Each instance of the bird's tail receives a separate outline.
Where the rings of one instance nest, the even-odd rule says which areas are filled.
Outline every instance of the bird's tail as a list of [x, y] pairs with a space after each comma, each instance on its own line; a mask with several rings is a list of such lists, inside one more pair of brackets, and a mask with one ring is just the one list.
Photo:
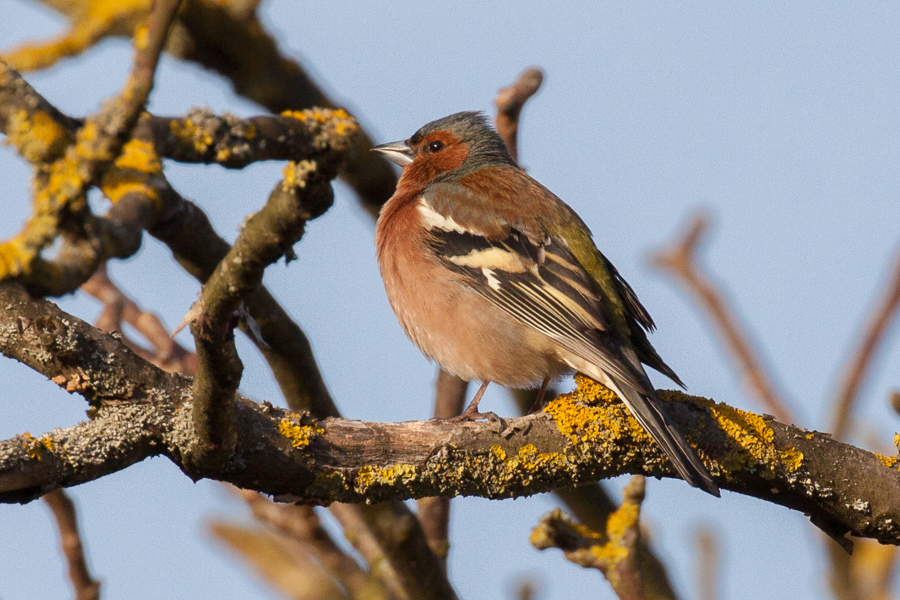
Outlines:
[[605, 382], [619, 397], [629, 409], [639, 423], [661, 447], [681, 477], [691, 485], [701, 489], [714, 496], [720, 497], [719, 489], [692, 447], [688, 443], [662, 408], [662, 402], [651, 386], [647, 386], [651, 392], [644, 394], [627, 385], [621, 384], [613, 378], [607, 376]]

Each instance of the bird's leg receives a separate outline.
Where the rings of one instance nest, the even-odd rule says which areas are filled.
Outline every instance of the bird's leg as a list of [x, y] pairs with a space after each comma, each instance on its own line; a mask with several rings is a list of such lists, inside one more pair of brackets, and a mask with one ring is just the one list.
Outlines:
[[491, 381], [485, 379], [470, 403], [459, 417], [462, 420], [475, 420], [479, 418], [483, 418], [487, 414], [479, 412], [478, 406], [490, 382]]
[[551, 377], [547, 376], [543, 381], [539, 389], [534, 403], [529, 410], [527, 414], [531, 414], [539, 411], [543, 406], [544, 397]]
[[449, 420], [455, 421], [476, 421], [480, 419], [487, 419], [492, 422], [496, 422], [499, 427], [498, 433], [502, 434], [509, 430], [507, 423], [502, 417], [493, 412], [489, 412], [483, 413], [478, 410], [478, 406], [486, 389], [491, 381], [485, 380], [466, 409], [459, 415]]

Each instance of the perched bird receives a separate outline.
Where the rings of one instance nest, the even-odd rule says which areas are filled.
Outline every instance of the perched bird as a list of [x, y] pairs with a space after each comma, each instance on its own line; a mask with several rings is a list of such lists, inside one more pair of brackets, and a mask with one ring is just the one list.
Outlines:
[[424, 354], [461, 379], [482, 381], [482, 385], [463, 417], [479, 418], [478, 404], [489, 382], [515, 388], [541, 386], [541, 395], [550, 380], [578, 371], [611, 388], [669, 457], [679, 474], [690, 484], [718, 497], [720, 492], [701, 461], [670, 420], [641, 363], [648, 365], [684, 386], [649, 343], [645, 332], [654, 329], [653, 321], [628, 284], [594, 244], [589, 229], [570, 207], [522, 170], [480, 112], [461, 112], [427, 124], [407, 140], [380, 145], [373, 149], [404, 169], [395, 193], [382, 209], [376, 228], [377, 256], [388, 298], [405, 332]]

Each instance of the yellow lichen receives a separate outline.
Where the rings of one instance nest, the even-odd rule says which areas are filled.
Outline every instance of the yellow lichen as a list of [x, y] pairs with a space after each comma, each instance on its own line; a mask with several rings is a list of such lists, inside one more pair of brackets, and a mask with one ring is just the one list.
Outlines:
[[612, 538], [621, 538], [629, 529], [633, 529], [637, 522], [640, 514], [639, 505], [633, 502], [624, 502], [619, 508], [610, 515], [607, 522], [607, 533]]
[[357, 473], [355, 489], [365, 491], [376, 482], [376, 476], [374, 468], [369, 466], [363, 466]]
[[895, 456], [891, 457], [885, 456], [874, 452], [875, 455], [886, 467], [893, 468], [897, 465], [898, 461], [898, 457]]
[[138, 193], [157, 203], [160, 199], [160, 194], [156, 187], [156, 178], [162, 171], [162, 165], [159, 156], [151, 143], [141, 140], [133, 139], [124, 145], [122, 153], [115, 163], [115, 168], [108, 170], [101, 180], [101, 189], [111, 202], [116, 203], [125, 196], [132, 193]]
[[636, 440], [649, 442], [651, 438], [632, 416], [614, 393], [607, 388], [588, 378], [579, 375], [575, 377], [579, 388], [570, 394], [564, 394], [551, 401], [544, 411], [552, 415], [559, 431], [575, 445], [587, 446], [592, 443], [601, 442], [608, 438], [616, 439], [626, 434]]
[[361, 468], [358, 472], [356, 479], [355, 489], [362, 494], [366, 492], [371, 486], [378, 484], [392, 486], [398, 483], [407, 484], [413, 481], [417, 478], [417, 470], [415, 466], [408, 464], [399, 463], [385, 467], [373, 466], [366, 466]]
[[309, 159], [296, 162], [289, 162], [282, 171], [283, 176], [282, 189], [287, 192], [296, 187], [300, 189], [305, 188], [308, 180], [308, 176], [317, 169], [317, 162]]
[[139, 171], [145, 173], [160, 173], [162, 170], [162, 165], [159, 157], [153, 144], [144, 140], [132, 139], [123, 146], [121, 154], [115, 162], [115, 166], [121, 169], [129, 169]]
[[133, 42], [135, 49], [140, 50], [146, 48], [149, 41], [149, 28], [145, 26], [141, 26], [136, 28], [133, 39]]
[[9, 120], [9, 129], [7, 143], [13, 145], [23, 158], [32, 163], [39, 163], [53, 156], [61, 154], [69, 142], [68, 132], [60, 124], [47, 113], [43, 111], [36, 111], [31, 116], [24, 110], [19, 110], [12, 114]]
[[314, 420], [303, 417], [309, 420], [298, 425], [286, 418], [281, 421], [279, 425], [279, 432], [285, 437], [291, 440], [291, 445], [296, 448], [306, 447], [316, 435], [324, 433], [324, 429]]
[[43, 436], [37, 439], [28, 432], [24, 432], [21, 436], [27, 455], [33, 460], [43, 460], [45, 451], [53, 452], [55, 448], [53, 441], [48, 437]]
[[334, 109], [326, 109], [314, 108], [297, 111], [286, 110], [281, 113], [281, 116], [286, 117], [293, 118], [300, 121], [305, 122], [312, 120], [316, 121], [320, 123], [324, 123], [329, 120], [347, 120], [352, 118], [346, 110], [342, 108]]
[[198, 126], [190, 119], [172, 119], [169, 124], [170, 130], [175, 138], [182, 144], [189, 147], [193, 147], [198, 153], [205, 153], [214, 141], [211, 135], [204, 129]]
[[507, 453], [498, 445], [493, 445], [491, 448], [492, 453], [501, 461], [505, 461], [507, 457]]
[[779, 453], [782, 465], [786, 470], [788, 472], [793, 472], [801, 467], [804, 457], [803, 453], [793, 447], [789, 447], [779, 450]]
[[[72, 14], [73, 20], [68, 30], [63, 34], [41, 42], [24, 44], [4, 55], [4, 60], [18, 70], [23, 71], [49, 67], [62, 58], [80, 54], [103, 38], [112, 35], [130, 35], [137, 24], [146, 22], [151, 0], [91, 0], [77, 3], [77, 10]], [[66, 3], [75, 8], [76, 3], [71, 2]]]
[[[706, 408], [715, 420], [718, 426], [737, 446], [736, 451], [726, 453], [717, 459], [726, 470], [731, 470], [746, 467], [748, 456], [754, 459], [754, 467], [767, 466], [769, 475], [763, 477], [771, 477], [776, 469], [780, 468], [790, 473], [802, 467], [803, 454], [793, 447], [777, 448], [774, 443], [775, 433], [762, 416], [703, 398], [693, 398], [694, 402]], [[666, 392], [665, 397], [685, 396], [677, 392]]]

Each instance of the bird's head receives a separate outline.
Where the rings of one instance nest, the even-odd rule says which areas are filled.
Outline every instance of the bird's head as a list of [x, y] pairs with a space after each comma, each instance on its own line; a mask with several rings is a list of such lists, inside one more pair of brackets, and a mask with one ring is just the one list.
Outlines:
[[484, 167], [506, 165], [517, 166], [499, 135], [489, 125], [485, 116], [479, 112], [460, 112], [426, 124], [407, 140], [379, 145], [372, 149], [403, 168], [401, 183], [424, 185], [434, 182], [456, 179]]

